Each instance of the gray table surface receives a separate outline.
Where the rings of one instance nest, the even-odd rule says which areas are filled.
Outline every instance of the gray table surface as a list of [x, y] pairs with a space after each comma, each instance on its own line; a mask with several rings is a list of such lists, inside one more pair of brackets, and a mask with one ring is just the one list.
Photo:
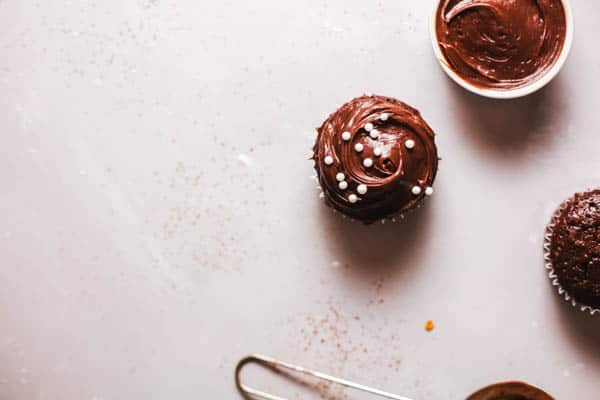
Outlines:
[[[544, 225], [555, 206], [574, 191], [598, 184], [600, 177], [600, 53], [598, 49], [600, 2], [574, 1], [576, 31], [573, 51], [562, 74], [542, 92], [519, 101], [491, 101], [466, 93], [445, 77], [433, 57], [427, 31], [433, 3], [421, 0], [373, 1], [341, 0], [255, 1], [151, 0], [0, 0], [0, 180], [3, 189], [0, 198], [0, 400], [63, 399], [238, 399], [232, 377], [235, 361], [247, 353], [260, 352], [419, 399], [459, 400], [478, 387], [504, 379], [522, 379], [543, 387], [559, 399], [598, 400], [600, 365], [600, 318], [591, 318], [562, 303], [545, 277], [541, 250]], [[343, 102], [366, 91], [397, 97], [418, 108], [437, 132], [442, 161], [435, 194], [427, 206], [398, 223], [366, 227], [334, 216], [319, 200], [307, 155], [313, 140], [313, 128]], [[255, 382], [293, 398], [319, 398], [318, 394], [253, 371]], [[429, 334], [422, 327], [431, 318], [437, 327]], [[332, 389], [340, 398], [356, 398]]]

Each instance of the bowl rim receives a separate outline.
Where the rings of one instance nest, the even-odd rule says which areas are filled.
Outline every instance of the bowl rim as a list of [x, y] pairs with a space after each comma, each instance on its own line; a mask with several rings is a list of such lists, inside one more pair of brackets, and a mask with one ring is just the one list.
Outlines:
[[499, 90], [479, 87], [470, 83], [464, 79], [453, 70], [448, 63], [439, 45], [437, 37], [437, 11], [442, 0], [436, 0], [434, 3], [433, 18], [430, 19], [430, 37], [435, 56], [444, 71], [453, 81], [466, 90], [478, 95], [494, 99], [513, 99], [523, 97], [533, 93], [541, 89], [551, 82], [558, 74], [562, 69], [570, 53], [573, 44], [574, 30], [574, 20], [570, 0], [560, 0], [565, 11], [566, 25], [565, 41], [558, 59], [555, 63], [543, 76], [527, 85], [522, 87], [506, 90]]

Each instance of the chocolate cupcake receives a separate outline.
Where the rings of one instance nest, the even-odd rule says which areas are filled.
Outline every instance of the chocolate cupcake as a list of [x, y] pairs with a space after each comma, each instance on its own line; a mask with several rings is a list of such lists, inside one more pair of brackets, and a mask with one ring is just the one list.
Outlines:
[[600, 189], [576, 194], [560, 206], [553, 216], [546, 230], [544, 249], [545, 253], [546, 267], [549, 271], [549, 276], [561, 295], [574, 306], [579, 306], [582, 311], [588, 311], [593, 315], [600, 312]]
[[476, 1], [440, 0], [434, 21], [437, 44], [443, 56], [443, 63], [467, 84], [478, 88], [505, 91], [526, 87], [541, 79], [566, 57], [572, 36], [571, 15], [566, 2], [562, 0], [486, 0]]
[[317, 137], [313, 152], [317, 177], [327, 204], [343, 214], [366, 223], [370, 223], [403, 213], [418, 206], [425, 197], [433, 194], [433, 183], [438, 169], [438, 156], [433, 132], [417, 110], [396, 99], [380, 96], [362, 96], [349, 101], [331, 115], [317, 130]]
[[467, 398], [467, 400], [553, 400], [555, 399], [542, 390], [522, 382], [508, 382], [504, 383], [500, 383], [489, 386], [478, 391]]

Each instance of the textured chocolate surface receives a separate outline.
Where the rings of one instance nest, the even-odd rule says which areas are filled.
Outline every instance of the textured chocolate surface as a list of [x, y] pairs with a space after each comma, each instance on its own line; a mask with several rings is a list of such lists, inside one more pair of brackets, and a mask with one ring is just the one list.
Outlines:
[[594, 307], [600, 307], [600, 189], [588, 192], [576, 194], [564, 204], [555, 216], [552, 236], [550, 242], [550, 260], [561, 286], [576, 300], [582, 304]]
[[370, 223], [396, 213], [406, 211], [418, 205], [423, 198], [433, 192], [432, 185], [437, 172], [438, 158], [433, 132], [417, 110], [396, 99], [380, 96], [363, 96], [350, 101], [334, 113], [317, 129], [318, 135], [314, 149], [315, 168], [328, 205], [349, 216]]
[[543, 76], [557, 61], [564, 46], [566, 34], [566, 18], [564, 8], [560, 0], [442, 0], [439, 5], [436, 18], [436, 27], [438, 42], [449, 66], [468, 82], [479, 87], [506, 90], [525, 86]]
[[555, 400], [551, 396], [540, 389], [537, 388], [522, 382], [506, 382], [492, 385], [478, 391], [467, 398], [467, 400]]

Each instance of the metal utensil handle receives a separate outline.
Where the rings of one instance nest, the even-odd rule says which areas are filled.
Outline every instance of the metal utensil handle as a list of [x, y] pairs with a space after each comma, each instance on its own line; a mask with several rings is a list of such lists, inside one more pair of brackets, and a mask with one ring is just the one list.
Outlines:
[[319, 372], [310, 370], [303, 367], [284, 362], [265, 356], [256, 354], [244, 358], [237, 364], [235, 372], [235, 379], [238, 390], [245, 396], [249, 395], [253, 397], [268, 400], [288, 400], [247, 386], [241, 383], [240, 375], [243, 368], [248, 364], [254, 363], [276, 369], [279, 368], [284, 369], [323, 380], [368, 393], [381, 397], [394, 400], [412, 400], [410, 398], [396, 395], [377, 389], [332, 376]]

